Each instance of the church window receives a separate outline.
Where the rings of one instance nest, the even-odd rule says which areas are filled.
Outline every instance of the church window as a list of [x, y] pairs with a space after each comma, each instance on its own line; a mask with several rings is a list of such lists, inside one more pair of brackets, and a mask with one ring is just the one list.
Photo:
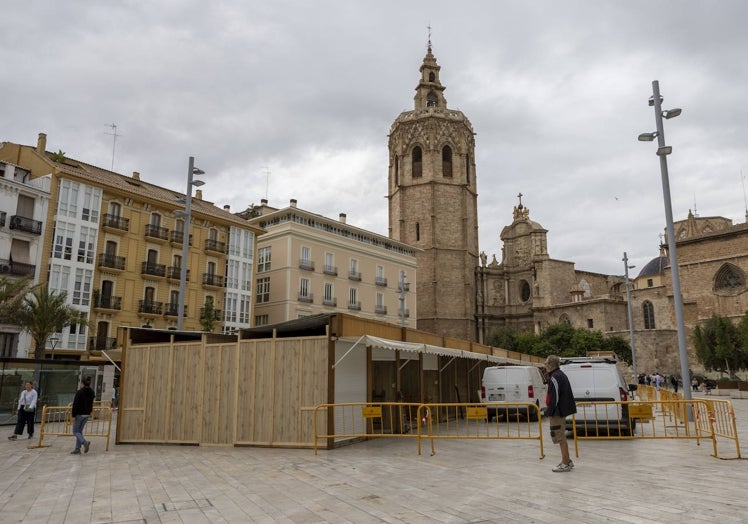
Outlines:
[[569, 326], [571, 325], [571, 321], [568, 315], [566, 314], [562, 314], [559, 318], [559, 322], [560, 324]]
[[647, 279], [647, 287], [652, 287], [654, 286], [653, 279], [649, 278], [651, 279]]
[[396, 155], [394, 159], [394, 174], [395, 186], [399, 186], [399, 159], [397, 155]]
[[442, 150], [442, 173], [444, 177], [452, 177], [452, 149], [448, 146], [444, 146]]
[[412, 152], [412, 174], [413, 178], [422, 176], [422, 151], [420, 147], [416, 146]]
[[465, 155], [466, 161], [465, 169], [466, 177], [466, 183], [470, 185], [470, 156], [471, 155], [467, 154]]
[[642, 306], [642, 310], [644, 322], [644, 329], [655, 329], [655, 323], [654, 308], [652, 302], [647, 300], [643, 302]]
[[523, 280], [520, 283], [520, 297], [522, 302], [526, 302], [530, 299], [531, 295], [531, 289], [530, 285], [527, 281]]
[[429, 75], [429, 82], [435, 82], [435, 74], [434, 72], [430, 72]]
[[589, 329], [593, 329], [594, 327], [594, 320], [590, 318], [591, 319], [587, 319], [587, 326]]
[[416, 241], [420, 241], [420, 223], [416, 223], [415, 231], [416, 237]]
[[426, 106], [429, 107], [437, 107], [437, 98], [434, 92], [430, 92], [427, 96], [427, 102]]
[[735, 265], [727, 263], [722, 266], [716, 273], [714, 283], [714, 288], [715, 292], [726, 294], [731, 294], [744, 291], [746, 287], [746, 280], [745, 273]]

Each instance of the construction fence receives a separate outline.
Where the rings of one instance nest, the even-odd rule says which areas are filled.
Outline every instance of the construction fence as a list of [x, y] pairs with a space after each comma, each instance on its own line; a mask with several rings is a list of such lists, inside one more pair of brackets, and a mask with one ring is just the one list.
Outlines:
[[[66, 406], [43, 406], [38, 440], [37, 444], [28, 446], [34, 448], [48, 447], [50, 444], [44, 444], [44, 438], [50, 436], [68, 436], [73, 437], [72, 426], [74, 421], [71, 404]], [[94, 438], [104, 438], [106, 442], [105, 450], [108, 451], [111, 433], [112, 415], [112, 409], [107, 402], [96, 401], [94, 405], [92, 414], [85, 426], [83, 433], [87, 439]]]

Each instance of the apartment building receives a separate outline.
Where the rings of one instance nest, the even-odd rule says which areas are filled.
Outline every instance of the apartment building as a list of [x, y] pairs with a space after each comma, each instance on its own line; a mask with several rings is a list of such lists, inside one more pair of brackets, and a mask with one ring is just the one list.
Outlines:
[[[46, 218], [50, 195], [50, 177], [31, 179], [30, 171], [8, 162], [0, 162], [0, 277], [10, 279], [31, 277], [31, 284], [39, 283], [40, 273], [37, 261], [40, 257], [42, 240], [47, 224]], [[7, 319], [0, 318], [0, 357], [25, 357], [31, 341], [29, 334], [21, 331], [19, 327], [8, 323]]]
[[[49, 224], [40, 235], [40, 249], [35, 260], [40, 280], [53, 290], [67, 293], [68, 304], [88, 315], [87, 325], [72, 325], [56, 335], [56, 356], [79, 357], [87, 353], [116, 348], [116, 330], [121, 326], [142, 326], [175, 330], [178, 322], [181, 268], [186, 263], [187, 273], [183, 330], [228, 331], [250, 326], [252, 297], [253, 267], [256, 249], [256, 237], [261, 231], [230, 212], [203, 200], [199, 189], [191, 199], [191, 224], [185, 225], [184, 209], [185, 195], [147, 182], [137, 172], [126, 176], [46, 151], [46, 135], [41, 132], [36, 147], [4, 142], [0, 148], [0, 160], [12, 163], [29, 173], [31, 180], [48, 179], [51, 202], [44, 218], [40, 208], [38, 218]], [[188, 243], [188, 260], [182, 261], [184, 241]]]
[[369, 318], [415, 327], [416, 285], [410, 285], [416, 278], [416, 248], [395, 240], [346, 224], [346, 214], [340, 214], [338, 221], [300, 209], [293, 198], [288, 207], [281, 209], [269, 207], [263, 198], [259, 211], [261, 215], [250, 220], [251, 225], [265, 229], [266, 233], [258, 239], [256, 274], [254, 325], [272, 324], [315, 314], [330, 312], [346, 312]]

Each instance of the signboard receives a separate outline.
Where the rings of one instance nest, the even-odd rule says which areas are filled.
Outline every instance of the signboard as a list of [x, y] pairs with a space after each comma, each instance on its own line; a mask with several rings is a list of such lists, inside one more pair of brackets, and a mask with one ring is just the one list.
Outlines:
[[382, 418], [382, 411], [381, 406], [363, 406], [362, 409], [362, 416], [365, 418]]
[[651, 404], [640, 404], [634, 405], [630, 404], [628, 407], [629, 419], [653, 419], [653, 408]]
[[481, 407], [467, 407], [466, 412], [467, 419], [471, 420], [480, 419], [488, 419], [487, 411], [487, 407], [483, 406]]

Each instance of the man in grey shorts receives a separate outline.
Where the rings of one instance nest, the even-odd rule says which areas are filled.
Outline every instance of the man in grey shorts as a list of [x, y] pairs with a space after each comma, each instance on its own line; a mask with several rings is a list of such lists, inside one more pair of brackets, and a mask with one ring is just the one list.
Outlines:
[[569, 472], [574, 466], [574, 462], [570, 459], [568, 443], [566, 437], [565, 420], [567, 416], [576, 413], [576, 406], [569, 380], [560, 368], [560, 358], [555, 355], [549, 355], [546, 360], [545, 367], [548, 374], [547, 406], [545, 414], [549, 419], [551, 437], [553, 442], [560, 445], [562, 459], [560, 464], [553, 469], [554, 472]]

